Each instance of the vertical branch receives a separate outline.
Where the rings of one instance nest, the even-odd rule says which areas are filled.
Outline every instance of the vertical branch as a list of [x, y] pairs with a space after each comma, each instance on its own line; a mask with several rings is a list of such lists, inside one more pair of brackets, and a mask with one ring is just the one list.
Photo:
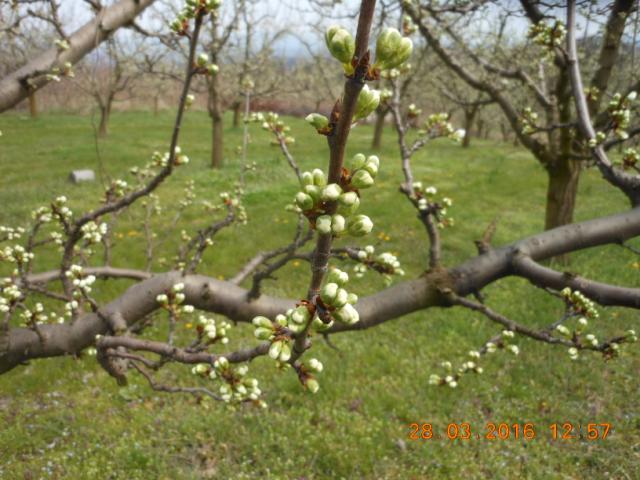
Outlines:
[[[328, 183], [339, 183], [342, 173], [346, 145], [350, 131], [358, 97], [363, 87], [369, 66], [369, 53], [368, 48], [370, 31], [376, 4], [376, 0], [363, 0], [361, 3], [355, 45], [354, 62], [356, 66], [354, 75], [346, 80], [337, 124], [328, 139], [330, 154], [328, 177]], [[312, 300], [318, 294], [327, 269], [332, 242], [332, 234], [318, 235], [318, 237], [311, 267], [312, 271], [312, 276], [307, 296], [308, 300]], [[293, 351], [292, 362], [296, 360], [305, 349], [306, 339], [311, 323], [310, 321], [308, 326], [296, 339]], [[331, 202], [327, 207], [327, 214], [335, 213], [337, 203]]]

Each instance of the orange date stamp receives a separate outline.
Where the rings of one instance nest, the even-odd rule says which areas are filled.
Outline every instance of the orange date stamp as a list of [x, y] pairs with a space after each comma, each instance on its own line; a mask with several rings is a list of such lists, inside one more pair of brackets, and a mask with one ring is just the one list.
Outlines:
[[598, 423], [594, 422], [582, 423], [567, 422], [538, 425], [532, 422], [518, 423], [503, 423], [487, 422], [480, 426], [464, 422], [437, 426], [431, 423], [416, 423], [409, 424], [408, 438], [413, 441], [442, 440], [466, 440], [481, 439], [493, 441], [518, 440], [529, 441], [538, 438], [544, 438], [561, 441], [582, 440], [594, 441], [606, 439], [612, 432], [612, 425], [608, 423]]

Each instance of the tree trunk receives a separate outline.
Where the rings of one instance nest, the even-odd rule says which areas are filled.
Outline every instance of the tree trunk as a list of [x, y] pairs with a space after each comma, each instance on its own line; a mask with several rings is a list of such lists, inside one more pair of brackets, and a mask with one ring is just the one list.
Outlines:
[[374, 135], [372, 143], [372, 149], [379, 150], [381, 147], [382, 136], [384, 131], [385, 119], [387, 112], [386, 110], [377, 110], [376, 113], [376, 117], [374, 131]]
[[38, 114], [36, 96], [36, 92], [34, 91], [30, 91], [28, 97], [30, 114], [31, 118], [37, 118]]
[[209, 112], [212, 122], [212, 137], [211, 166], [215, 169], [220, 169], [223, 165], [223, 158], [224, 154], [223, 145], [223, 114], [219, 90], [219, 75], [213, 75], [209, 84], [209, 91], [208, 106]]
[[545, 220], [545, 229], [548, 230], [560, 226], [572, 223], [578, 187], [580, 172], [580, 164], [577, 160], [559, 159], [553, 165], [547, 168], [548, 178], [546, 211]]
[[464, 114], [465, 120], [464, 124], [465, 128], [465, 133], [462, 144], [462, 148], [467, 148], [470, 146], [471, 138], [471, 133], [473, 126], [474, 121], [477, 111], [478, 107], [476, 106], [464, 110]]
[[100, 106], [100, 114], [101, 114], [99, 127], [98, 132], [99, 137], [106, 137], [108, 134], [108, 126], [110, 117], [111, 109], [111, 104], [109, 101], [106, 105]]
[[235, 101], [232, 106], [233, 110], [233, 127], [234, 129], [239, 127], [240, 126], [241, 106], [242, 106], [240, 101]]

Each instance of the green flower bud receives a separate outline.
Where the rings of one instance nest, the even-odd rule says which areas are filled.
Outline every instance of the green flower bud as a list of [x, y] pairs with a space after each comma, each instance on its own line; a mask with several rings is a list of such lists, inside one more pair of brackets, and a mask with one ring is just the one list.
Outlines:
[[275, 318], [275, 322], [279, 325], [283, 327], [286, 327], [288, 323], [286, 316], [281, 314], [278, 314]]
[[360, 200], [358, 196], [355, 192], [349, 192], [341, 194], [338, 200], [338, 213], [345, 215], [350, 215], [356, 212], [360, 204]]
[[370, 173], [366, 170], [362, 169], [355, 172], [351, 179], [351, 185], [359, 189], [365, 189], [371, 187], [375, 183], [374, 179]]
[[346, 226], [346, 222], [345, 218], [341, 215], [340, 214], [336, 214], [332, 216], [331, 223], [331, 230], [333, 234], [337, 235], [345, 231]]
[[271, 320], [266, 317], [262, 316], [256, 316], [252, 321], [253, 325], [257, 327], [267, 328], [271, 329], [272, 328], [272, 324]]
[[292, 350], [291, 350], [289, 343], [284, 342], [286, 343], [283, 343], [279, 357], [280, 362], [288, 362], [291, 357]]
[[308, 368], [313, 371], [317, 373], [321, 373], [323, 370], [323, 365], [320, 361], [315, 358], [311, 358], [308, 363]]
[[260, 340], [268, 340], [272, 337], [273, 333], [273, 329], [269, 328], [258, 327], [254, 332], [255, 337]]
[[355, 114], [354, 112], [353, 122], [367, 117], [378, 107], [380, 100], [380, 96], [379, 91], [371, 89], [365, 84], [360, 93], [357, 100]]
[[368, 158], [363, 168], [368, 172], [370, 173], [373, 178], [375, 178], [378, 172], [379, 166], [379, 159], [377, 156], [373, 155]]
[[350, 220], [348, 226], [348, 230], [350, 234], [357, 237], [359, 236], [363, 236], [371, 232], [373, 224], [369, 217], [365, 215], [357, 215]]
[[309, 321], [310, 315], [309, 311], [306, 306], [302, 305], [293, 310], [291, 315], [291, 319], [294, 323], [305, 325]]
[[339, 288], [338, 284], [334, 283], [327, 283], [322, 289], [320, 293], [320, 297], [323, 302], [328, 305], [332, 306], [337, 295]]
[[327, 283], [334, 283], [340, 286], [344, 285], [349, 281], [349, 277], [347, 273], [336, 268], [332, 268], [329, 272], [327, 276]]
[[356, 309], [349, 303], [348, 303], [333, 313], [334, 318], [339, 321], [350, 325], [359, 322], [359, 315]]
[[352, 170], [356, 170], [361, 168], [365, 165], [366, 161], [366, 158], [364, 154], [360, 153], [358, 153], [351, 159], [350, 163], [350, 167]]
[[316, 229], [319, 233], [323, 234], [327, 234], [331, 233], [331, 216], [327, 215], [321, 215], [316, 220]]
[[409, 58], [412, 52], [413, 46], [411, 39], [401, 35], [399, 31], [393, 28], [386, 28], [380, 35], [377, 40], [376, 47], [376, 64], [380, 69], [385, 70], [391, 69], [399, 66]]
[[202, 53], [198, 55], [196, 62], [199, 67], [202, 67], [206, 66], [209, 61], [209, 58], [207, 54], [206, 53]]
[[214, 64], [210, 64], [207, 68], [207, 71], [209, 75], [215, 75], [219, 72], [219, 68], [218, 65]]
[[318, 113], [313, 113], [308, 115], [305, 119], [308, 123], [312, 125], [317, 131], [324, 129], [328, 126], [329, 122], [328, 118]]
[[303, 172], [301, 175], [301, 179], [300, 179], [302, 187], [309, 185], [313, 185], [314, 181], [313, 176], [311, 172]]
[[281, 353], [283, 345], [282, 341], [278, 340], [278, 341], [272, 343], [269, 349], [268, 356], [274, 360], [278, 359]]
[[296, 334], [302, 333], [305, 329], [306, 328], [306, 324], [300, 324], [293, 322], [291, 322], [287, 327], [290, 331]]
[[318, 169], [314, 169], [312, 172], [314, 183], [317, 186], [322, 186], [326, 185], [327, 181], [322, 170]]
[[349, 293], [347, 299], [347, 303], [354, 305], [356, 304], [358, 300], [358, 296], [357, 295], [353, 293]]
[[333, 304], [336, 308], [340, 308], [347, 304], [348, 298], [348, 293], [345, 289], [341, 288], [339, 288], [336, 293], [336, 295], [334, 299]]
[[327, 47], [332, 56], [344, 64], [350, 64], [355, 52], [355, 41], [349, 31], [339, 26], [332, 26], [326, 31], [325, 38]]
[[309, 195], [313, 200], [314, 204], [320, 201], [321, 191], [321, 190], [318, 186], [314, 185], [306, 185], [303, 189], [305, 193]]
[[332, 183], [324, 187], [322, 191], [321, 198], [324, 201], [333, 201], [337, 200], [342, 192], [342, 188], [338, 184]]
[[310, 392], [314, 394], [318, 392], [319, 388], [319, 383], [313, 378], [308, 378], [305, 384], [307, 388]]
[[316, 316], [313, 320], [312, 325], [313, 329], [317, 332], [324, 332], [328, 330], [334, 325], [334, 321], [332, 320], [328, 323], [324, 323], [320, 318]]
[[313, 209], [314, 203], [313, 198], [309, 195], [303, 192], [298, 192], [295, 197], [295, 201], [296, 205], [304, 211]]

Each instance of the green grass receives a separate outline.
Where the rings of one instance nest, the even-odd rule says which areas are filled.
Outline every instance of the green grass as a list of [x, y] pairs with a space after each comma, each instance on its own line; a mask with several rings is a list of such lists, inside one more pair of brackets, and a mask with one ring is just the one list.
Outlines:
[[[266, 393], [270, 409], [230, 408], [191, 397], [155, 393], [132, 373], [129, 387], [119, 389], [91, 356], [34, 361], [0, 377], [0, 478], [138, 479], [261, 478], [525, 478], [529, 479], [640, 478], [639, 359], [635, 347], [624, 348], [621, 357], [609, 362], [587, 354], [572, 363], [565, 350], [522, 339], [520, 357], [500, 353], [483, 360], [484, 375], [465, 377], [457, 389], [428, 387], [428, 377], [444, 359], [459, 363], [470, 349], [477, 348], [499, 330], [483, 318], [458, 309], [432, 309], [390, 322], [371, 331], [334, 336], [337, 352], [318, 340], [311, 353], [325, 363], [317, 396], [306, 395], [290, 372], [279, 373], [266, 358], [250, 366]], [[543, 225], [545, 173], [525, 150], [479, 140], [467, 151], [445, 140], [427, 146], [414, 160], [414, 175], [454, 199], [455, 227], [444, 231], [444, 261], [450, 266], [475, 254], [474, 243], [494, 217], [499, 218], [495, 244], [503, 244], [539, 231]], [[99, 184], [71, 185], [65, 179], [72, 168], [99, 168], [90, 119], [56, 114], [33, 120], [15, 115], [0, 115], [0, 204], [0, 224], [24, 224], [31, 210], [63, 192], [76, 212], [96, 206]], [[297, 190], [294, 176], [266, 133], [253, 126], [249, 159], [257, 161], [258, 171], [249, 174], [245, 200], [250, 224], [223, 232], [206, 255], [200, 272], [216, 277], [229, 277], [256, 251], [289, 243], [296, 221], [283, 207]], [[396, 190], [401, 178], [396, 142], [390, 129], [386, 135], [378, 186], [364, 194], [363, 209], [376, 223], [373, 240], [383, 249], [398, 253], [409, 277], [420, 275], [427, 261], [426, 238], [409, 205]], [[220, 172], [208, 169], [209, 122], [202, 112], [188, 114], [180, 144], [192, 160], [158, 190], [165, 215], [155, 225], [165, 228], [188, 179], [194, 179], [199, 200], [214, 200], [237, 179], [240, 131], [226, 128], [227, 165]], [[126, 178], [128, 168], [145, 163], [153, 150], [166, 150], [172, 122], [171, 114], [119, 113], [113, 116], [110, 137], [99, 143], [101, 163], [109, 174]], [[563, 306], [520, 279], [507, 279], [485, 289], [490, 306], [529, 325], [544, 325], [558, 318]], [[533, 440], [408, 440], [410, 422], [429, 422], [443, 435], [449, 423], [469, 422], [476, 433], [484, 434], [486, 422], [535, 423], [538, 437]], [[570, 268], [585, 275], [630, 286], [640, 286], [634, 255], [619, 248], [607, 247], [574, 254]], [[581, 182], [576, 217], [580, 220], [626, 209], [625, 200], [592, 171]], [[145, 266], [139, 206], [121, 217], [116, 230], [123, 235], [114, 251], [115, 266]], [[326, 143], [301, 121], [289, 120], [298, 142], [291, 149], [303, 168], [326, 166]], [[549, 424], [569, 421], [575, 423], [610, 422], [614, 430], [606, 440], [551, 440]], [[265, 283], [265, 292], [294, 298], [303, 296], [309, 272], [305, 264], [291, 264], [277, 274], [279, 281]], [[601, 338], [637, 325], [637, 312], [608, 308], [593, 329]], [[157, 257], [173, 257], [181, 228], [191, 231], [211, 221], [195, 203]], [[353, 130], [348, 152], [369, 152], [371, 129], [364, 125]], [[384, 288], [381, 279], [371, 276], [352, 282], [352, 290], [362, 295]], [[197, 382], [186, 367], [177, 366], [162, 374], [165, 381], [186, 384]], [[102, 300], [113, 298], [127, 285], [109, 282], [94, 289]], [[232, 329], [233, 345], [254, 345], [248, 325]], [[38, 269], [56, 267], [54, 252], [45, 252], [38, 260]], [[160, 336], [166, 323], [159, 315], [146, 336]]]

